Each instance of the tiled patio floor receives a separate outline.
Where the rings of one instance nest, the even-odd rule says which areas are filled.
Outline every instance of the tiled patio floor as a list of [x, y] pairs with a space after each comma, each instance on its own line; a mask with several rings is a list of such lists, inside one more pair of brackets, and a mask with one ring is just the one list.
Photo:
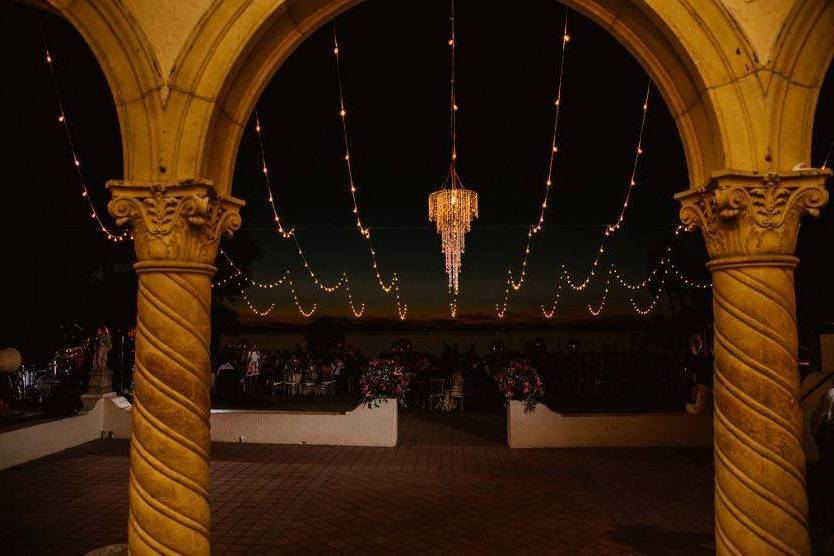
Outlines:
[[[712, 472], [710, 451], [683, 449], [597, 449], [512, 451], [502, 445], [504, 424], [501, 416], [402, 416], [399, 448], [320, 447], [220, 444], [213, 446], [213, 550], [217, 553], [512, 553], [537, 552], [567, 554], [700, 554], [712, 551]], [[103, 545], [125, 542], [127, 499], [128, 443], [124, 441], [98, 441], [0, 473], [0, 552], [7, 554], [78, 554]]]

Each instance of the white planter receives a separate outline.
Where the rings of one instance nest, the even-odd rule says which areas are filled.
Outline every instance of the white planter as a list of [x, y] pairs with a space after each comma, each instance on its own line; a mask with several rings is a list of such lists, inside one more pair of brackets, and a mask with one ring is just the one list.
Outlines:
[[353, 410], [343, 413], [232, 410], [211, 410], [211, 440], [221, 442], [362, 446], [374, 446], [391, 447], [396, 446], [398, 437], [398, 404], [396, 399], [381, 400], [379, 407], [369, 408], [363, 403]]
[[[394, 447], [398, 439], [398, 404], [396, 399], [380, 400], [379, 407], [368, 408], [366, 403], [346, 413], [257, 411], [243, 410], [211, 410], [211, 440], [222, 442]], [[104, 395], [94, 403], [91, 410], [71, 417], [49, 421], [0, 433], [0, 470], [17, 465], [103, 437], [130, 439], [132, 406], [126, 399], [111, 393]]]
[[647, 414], [572, 414], [564, 415], [553, 411], [543, 404], [538, 404], [533, 412], [525, 413], [523, 402], [511, 401], [507, 409], [508, 445], [512, 448], [600, 447], [653, 447], [676, 446], [712, 446], [712, 415], [691, 415], [683, 413]]

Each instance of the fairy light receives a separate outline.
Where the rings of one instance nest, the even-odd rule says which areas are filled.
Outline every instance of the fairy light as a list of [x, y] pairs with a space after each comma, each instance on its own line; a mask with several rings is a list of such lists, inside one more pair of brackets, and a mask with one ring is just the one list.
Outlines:
[[358, 189], [354, 175], [350, 154], [350, 147], [347, 120], [347, 111], [344, 92], [341, 63], [341, 55], [335, 23], [333, 29], [333, 52], [336, 64], [336, 71], [338, 84], [339, 104], [339, 114], [343, 139], [344, 159], [348, 180], [348, 189], [352, 205], [352, 213], [355, 217], [355, 224], [358, 232], [366, 242], [370, 258], [371, 269], [381, 290], [387, 294], [393, 294], [395, 301], [397, 314], [400, 320], [405, 320], [407, 316], [408, 306], [401, 300], [398, 274], [394, 271], [387, 283], [383, 278], [372, 239], [370, 228], [363, 225], [358, 198]]
[[635, 313], [641, 316], [646, 316], [655, 309], [664, 290], [665, 283], [668, 275], [668, 267], [664, 271], [654, 296], [647, 306], [641, 308], [637, 304], [636, 300], [630, 295], [629, 299]]
[[590, 305], [587, 306], [588, 311], [592, 316], [597, 317], [601, 314], [604, 308], [607, 301], [610, 287], [611, 277], [610, 273], [604, 284], [604, 288], [603, 293], [600, 303], [596, 309]]
[[308, 318], [312, 316], [316, 312], [317, 308], [317, 304], [314, 303], [310, 309], [306, 310], [303, 308], [301, 303], [296, 292], [295, 287], [293, 280], [289, 277], [288, 281], [290, 288], [290, 292], [294, 303], [298, 311], [303, 317]]
[[[361, 318], [365, 310], [365, 304], [361, 302], [361, 308], [357, 310], [350, 287], [350, 278], [347, 272], [343, 271], [337, 281], [331, 284], [325, 283], [314, 270], [296, 233], [294, 228], [286, 228], [283, 224], [277, 206], [276, 197], [272, 185], [271, 176], [265, 154], [263, 134], [263, 127], [257, 109], [255, 109], [255, 131], [258, 141], [261, 158], [262, 172], [266, 189], [267, 201], [271, 209], [276, 233], [283, 239], [292, 240], [303, 267], [313, 284], [326, 294], [332, 294], [344, 287], [351, 313], [357, 318]], [[277, 287], [276, 285], [266, 284], [257, 287]]]
[[276, 233], [283, 239], [292, 240], [303, 267], [312, 282], [322, 291], [328, 294], [333, 293], [349, 282], [349, 277], [346, 272], [342, 272], [339, 279], [335, 283], [329, 284], [324, 282], [313, 268], [294, 229], [285, 227], [281, 219], [277, 206], [275, 191], [272, 184], [271, 175], [265, 154], [265, 150], [263, 134], [264, 130], [257, 109], [254, 114], [255, 120], [255, 132], [258, 140], [262, 171], [267, 198], [267, 202], [272, 212]]
[[[262, 282], [256, 281], [244, 273], [225, 251], [221, 247], [220, 253], [231, 269], [231, 274], [225, 278], [214, 283], [212, 287], [219, 287], [224, 286], [235, 281], [239, 284], [260, 289], [273, 289], [288, 283], [295, 304], [300, 314], [305, 317], [311, 316], [316, 310], [316, 304], [309, 310], [304, 310], [296, 294], [294, 284], [291, 279], [289, 270], [285, 270], [282, 276], [279, 280], [271, 282]], [[361, 303], [358, 309], [354, 301], [350, 287], [350, 281], [343, 275], [346, 296], [352, 314], [357, 318], [362, 317], [366, 308], [365, 304]], [[250, 304], [250, 308], [255, 314], [259, 314], [258, 310]], [[246, 299], [244, 289], [240, 288], [241, 294]], [[269, 310], [263, 315], [258, 316], [268, 316]]]
[[[609, 265], [607, 275], [603, 301], [598, 309], [588, 306], [589, 312], [594, 316], [598, 316], [602, 311], [612, 280], [624, 289], [633, 292], [647, 288], [654, 283], [656, 276], [661, 276], [657, 291], [661, 291], [670, 276], [676, 277], [685, 287], [705, 290], [712, 287], [712, 282], [700, 282], [687, 278], [675, 265], [672, 259], [672, 250], [674, 242], [682, 232], [689, 231], [683, 226], [677, 226], [671, 239], [665, 250], [665, 254], [643, 280], [636, 282], [628, 282], [614, 264]], [[556, 290], [550, 309], [540, 306], [544, 318], [551, 319], [556, 313], [556, 308], [560, 302], [563, 285], [571, 279], [568, 272], [564, 271], [557, 277]], [[638, 306], [637, 302], [632, 295], [628, 296], [630, 303], [637, 314], [645, 316], [655, 309], [659, 301], [660, 295], [656, 292], [649, 304], [643, 307]]]
[[563, 263], [562, 272], [565, 276], [567, 285], [576, 291], [581, 291], [585, 289], [595, 276], [605, 251], [606, 242], [623, 226], [633, 191], [637, 186], [636, 177], [640, 159], [645, 152], [643, 141], [646, 123], [649, 97], [651, 90], [651, 81], [649, 81], [642, 106], [642, 112], [633, 162], [623, 203], [617, 218], [612, 224], [607, 225], [601, 239], [593, 261], [585, 278], [580, 281], [574, 280]]
[[48, 68], [58, 108], [57, 122], [63, 127], [72, 162], [81, 188], [81, 197], [86, 200], [90, 213], [90, 217], [96, 224], [100, 232], [110, 241], [116, 243], [132, 239], [130, 230], [119, 231], [109, 228], [100, 217], [98, 212], [89, 193], [89, 189], [81, 167], [81, 162], [76, 150], [72, 136], [54, 69], [54, 59], [50, 51], [43, 23], [39, 21], [44, 51], [45, 61]]
[[518, 291], [522, 288], [528, 273], [528, 264], [532, 249], [534, 238], [543, 230], [550, 194], [553, 188], [553, 169], [556, 156], [559, 150], [558, 145], [558, 133], [562, 100], [563, 84], [567, 45], [570, 40], [570, 36], [568, 32], [568, 8], [565, 6], [565, 13], [561, 45], [558, 77], [556, 83], [554, 106], [555, 106], [553, 128], [551, 137], [544, 191], [542, 197], [538, 219], [535, 224], [531, 225], [528, 229], [525, 246], [522, 255], [518, 281], [513, 278], [512, 269], [508, 269], [503, 300], [501, 304], [496, 306], [498, 317], [503, 318], [506, 312], [512, 292]]
[[544, 223], [547, 210], [549, 197], [552, 190], [553, 180], [553, 170], [555, 158], [558, 151], [558, 133], [560, 117], [565, 61], [566, 47], [569, 40], [567, 15], [569, 10], [566, 6], [563, 33], [563, 39], [561, 43], [560, 61], [555, 93], [555, 105], [553, 129], [551, 137], [545, 185], [540, 206], [539, 216], [536, 223], [529, 228], [525, 247], [523, 253], [519, 281], [514, 281], [510, 272], [509, 283], [515, 292], [522, 288], [527, 272], [527, 263], [531, 253], [533, 238], [541, 232]]
[[560, 279], [557, 285], [557, 291], [555, 295], [552, 303], [550, 309], [545, 309], [544, 305], [540, 306], [544, 317], [547, 319], [552, 319], [556, 314], [557, 308], [561, 300], [561, 296], [562, 284]]
[[275, 308], [275, 304], [271, 302], [267, 309], [263, 310], [259, 309], [254, 305], [246, 294], [245, 290], [241, 289], [240, 293], [245, 302], [252, 313], [259, 317], [264, 318], [268, 316], [272, 313]]

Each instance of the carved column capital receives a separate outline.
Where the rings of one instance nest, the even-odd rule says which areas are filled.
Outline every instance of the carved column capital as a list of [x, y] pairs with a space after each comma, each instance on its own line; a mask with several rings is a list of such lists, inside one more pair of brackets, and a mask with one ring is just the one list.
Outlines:
[[210, 265], [214, 260], [220, 239], [225, 235], [230, 235], [242, 225], [239, 210], [244, 201], [217, 194], [211, 182], [206, 180], [188, 180], [150, 183], [112, 180], [106, 184], [114, 196], [108, 206], [109, 211], [119, 225], [129, 224], [133, 229], [135, 251], [140, 265], [159, 263], [194, 263], [200, 265]]
[[742, 257], [757, 259], [763, 256], [787, 257], [794, 253], [801, 218], [805, 213], [816, 217], [829, 198], [824, 186], [826, 179], [832, 174], [829, 170], [813, 170], [789, 175], [730, 172], [715, 174], [705, 186], [680, 193], [675, 197], [681, 202], [680, 218], [687, 229], [701, 228], [711, 260]]

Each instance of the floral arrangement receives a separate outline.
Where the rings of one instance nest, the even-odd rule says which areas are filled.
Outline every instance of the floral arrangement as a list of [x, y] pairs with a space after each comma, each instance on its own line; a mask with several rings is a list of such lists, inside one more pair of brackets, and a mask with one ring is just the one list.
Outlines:
[[360, 378], [360, 386], [363, 398], [363, 403], [367, 403], [369, 407], [378, 407], [379, 400], [387, 398], [396, 398], [403, 404], [405, 394], [408, 389], [408, 382], [400, 364], [392, 359], [372, 359], [367, 365]]
[[496, 377], [499, 390], [507, 401], [516, 400], [524, 402], [525, 412], [532, 412], [543, 396], [544, 390], [541, 378], [537, 370], [533, 368], [529, 361], [524, 359], [510, 360], [507, 365]]

